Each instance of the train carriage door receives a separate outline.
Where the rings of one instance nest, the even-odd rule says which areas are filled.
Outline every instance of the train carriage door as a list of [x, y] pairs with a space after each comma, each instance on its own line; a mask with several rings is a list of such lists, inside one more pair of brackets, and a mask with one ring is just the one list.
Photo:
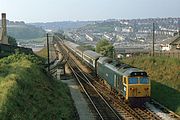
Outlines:
[[127, 89], [128, 91], [127, 84], [128, 84], [127, 81], [127, 77], [123, 77], [123, 87], [122, 92], [123, 90], [123, 96], [127, 99], [125, 100], [129, 99], [127, 97]]

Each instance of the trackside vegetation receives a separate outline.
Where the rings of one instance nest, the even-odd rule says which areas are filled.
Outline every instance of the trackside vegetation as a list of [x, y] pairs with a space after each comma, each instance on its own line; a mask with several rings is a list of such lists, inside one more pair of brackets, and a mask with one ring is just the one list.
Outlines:
[[35, 54], [41, 57], [42, 57], [42, 58], [47, 60], [48, 55], [47, 52], [47, 48], [45, 48], [41, 49], [41, 50], [36, 52]]
[[54, 80], [48, 76], [46, 72], [43, 68], [41, 60], [37, 57], [33, 55], [17, 54], [19, 53], [0, 59], [0, 119], [3, 120], [69, 120], [76, 119], [74, 110], [76, 112], [68, 87], [59, 81]]
[[95, 51], [98, 53], [102, 54], [103, 56], [107, 56], [112, 58], [113, 56], [114, 58], [114, 49], [113, 45], [109, 42], [107, 41], [109, 40], [103, 39], [102, 39], [99, 41], [98, 42], [96, 45]]
[[152, 86], [152, 98], [156, 100], [173, 111], [179, 114], [180, 114], [180, 59], [178, 58], [172, 58], [165, 56], [156, 57], [144, 56], [140, 56], [136, 57], [126, 58], [122, 61], [136, 67], [140, 68], [144, 70], [148, 73], [151, 80]]

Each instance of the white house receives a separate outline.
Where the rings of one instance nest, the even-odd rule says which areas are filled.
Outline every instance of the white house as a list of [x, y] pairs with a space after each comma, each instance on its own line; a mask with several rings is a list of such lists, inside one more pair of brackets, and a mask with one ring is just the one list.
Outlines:
[[162, 51], [170, 51], [171, 47], [171, 45], [169, 44], [161, 44], [160, 46]]

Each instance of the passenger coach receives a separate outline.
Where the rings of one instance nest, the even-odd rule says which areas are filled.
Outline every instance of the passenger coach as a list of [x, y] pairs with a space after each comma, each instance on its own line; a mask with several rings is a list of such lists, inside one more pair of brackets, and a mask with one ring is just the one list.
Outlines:
[[87, 50], [83, 52], [83, 59], [91, 69], [95, 70], [96, 73], [97, 65], [96, 67], [97, 59], [98, 61], [99, 57], [102, 57], [102, 55], [93, 51], [89, 50]]

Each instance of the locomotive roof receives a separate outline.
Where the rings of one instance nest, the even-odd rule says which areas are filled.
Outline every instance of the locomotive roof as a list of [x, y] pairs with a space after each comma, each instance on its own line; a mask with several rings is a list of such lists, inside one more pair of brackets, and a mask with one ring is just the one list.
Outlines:
[[112, 58], [105, 57], [103, 57], [99, 59], [98, 62], [100, 62], [100, 63], [105, 65], [107, 67], [115, 72], [125, 76], [134, 76], [138, 75], [143, 76], [147, 76], [147, 73], [142, 70], [139, 69], [124, 63], [119, 62], [111, 59]]
[[[128, 68], [124, 71], [124, 75], [127, 76], [132, 76], [132, 73], [144, 73], [145, 72], [137, 68]], [[145, 74], [142, 74], [142, 76], [143, 75]], [[140, 74], [140, 75], [141, 75], [141, 74]]]
[[96, 59], [102, 56], [101, 54], [95, 52], [90, 50], [86, 50], [85, 52], [84, 50], [84, 54], [94, 59]]

